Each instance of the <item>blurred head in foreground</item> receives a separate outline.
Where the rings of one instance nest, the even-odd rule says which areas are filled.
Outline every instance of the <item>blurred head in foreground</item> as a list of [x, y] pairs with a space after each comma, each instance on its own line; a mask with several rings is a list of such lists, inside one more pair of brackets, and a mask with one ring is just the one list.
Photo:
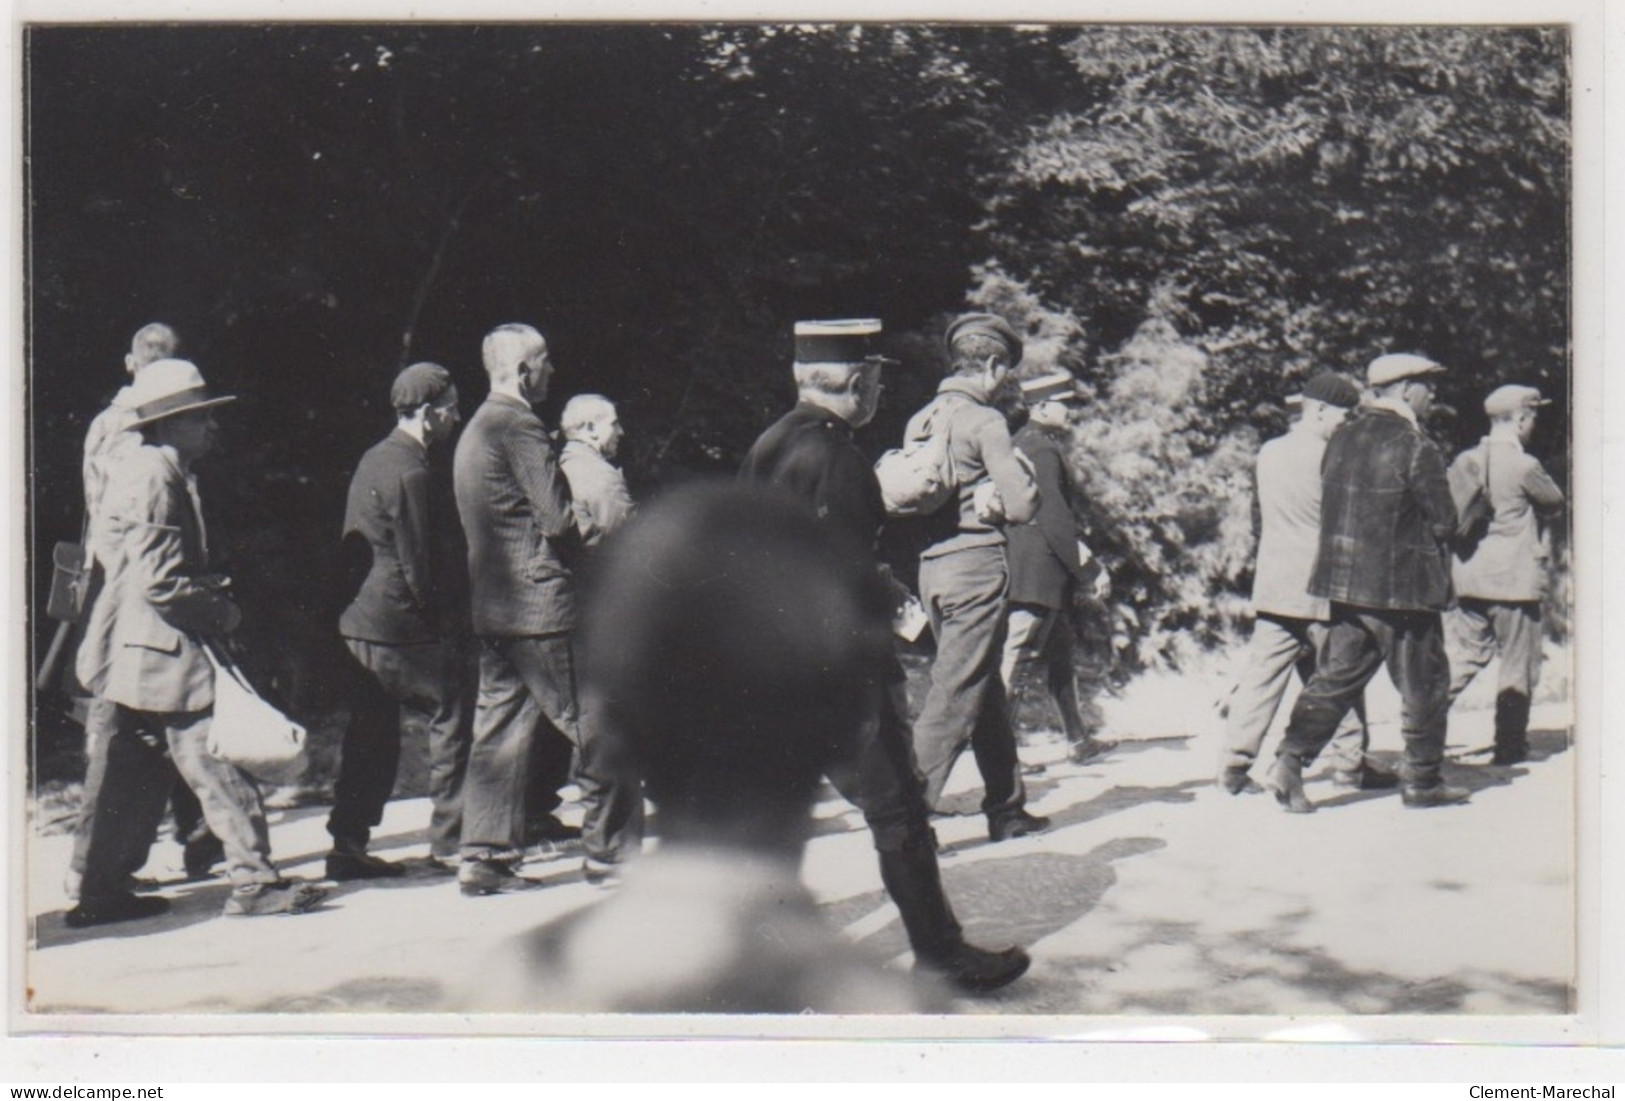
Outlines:
[[668, 495], [629, 528], [603, 564], [587, 602], [583, 676], [603, 705], [609, 730], [639, 762], [650, 798], [659, 809], [663, 843], [695, 841], [758, 848], [800, 848], [817, 783], [827, 763], [848, 753], [854, 732], [878, 686], [889, 644], [889, 607], [871, 566], [801, 506], [774, 493], [728, 484], [688, 488]]
[[871, 560], [854, 552], [792, 499], [730, 483], [674, 491], [638, 517], [610, 545], [586, 607], [583, 678], [604, 709], [605, 733], [636, 758], [656, 810], [657, 850], [630, 866], [620, 886], [598, 904], [560, 917], [499, 947], [459, 1008], [511, 1012], [874, 1013], [944, 1011], [948, 1004], [941, 989], [885, 968], [829, 926], [798, 874], [819, 777], [874, 711], [889, 643], [889, 610]]

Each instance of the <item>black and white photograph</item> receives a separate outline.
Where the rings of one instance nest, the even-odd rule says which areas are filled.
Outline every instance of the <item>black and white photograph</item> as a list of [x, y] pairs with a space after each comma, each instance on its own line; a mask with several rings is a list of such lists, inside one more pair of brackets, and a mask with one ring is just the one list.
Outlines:
[[1463, 1033], [1505, 1045], [1598, 1043], [1599, 788], [1597, 523], [1598, 354], [1575, 273], [1587, 250], [1578, 30], [1573, 20], [1175, 21], [987, 11], [950, 18], [580, 18], [60, 19], [30, 10], [16, 30], [18, 396], [8, 1005], [14, 1033], [489, 1033], [556, 1036], [1064, 1037], [1424, 1042]]

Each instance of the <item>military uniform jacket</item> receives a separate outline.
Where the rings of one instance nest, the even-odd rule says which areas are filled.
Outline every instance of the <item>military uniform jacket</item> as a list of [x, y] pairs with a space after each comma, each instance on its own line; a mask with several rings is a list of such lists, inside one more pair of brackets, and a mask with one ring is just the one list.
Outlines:
[[1014, 444], [1033, 463], [1039, 495], [1037, 515], [1029, 524], [1012, 526], [1006, 531], [1010, 602], [1058, 609], [1065, 606], [1070, 583], [1089, 580], [1078, 551], [1081, 529], [1075, 508], [1076, 492], [1060, 443], [1042, 427], [1029, 423], [1016, 434]]
[[473, 629], [478, 635], [500, 637], [538, 636], [573, 631], [577, 621], [572, 573], [563, 556], [579, 545], [569, 490], [542, 422], [527, 404], [512, 396], [492, 393], [469, 420], [457, 444], [454, 461], [454, 483], [457, 506], [467, 542]]
[[850, 424], [826, 409], [802, 402], [764, 432], [747, 454], [739, 473], [742, 480], [784, 489], [812, 508], [816, 516], [850, 535], [857, 545], [872, 552], [886, 517], [880, 488], [874, 471], [855, 444]]
[[1515, 440], [1485, 440], [1476, 448], [1459, 455], [1452, 466], [1453, 482], [1468, 484], [1476, 480], [1461, 470], [1468, 464], [1476, 464], [1475, 471], [1481, 471], [1487, 459], [1489, 496], [1493, 511], [1487, 530], [1469, 558], [1454, 558], [1452, 572], [1457, 596], [1506, 602], [1531, 602], [1540, 600], [1547, 579], [1550, 551], [1541, 517], [1561, 509], [1565, 496], [1537, 459], [1527, 454]]
[[1342, 426], [1332, 435], [1323, 458], [1320, 544], [1309, 592], [1335, 601], [1373, 609], [1425, 611], [1445, 609], [1451, 597], [1445, 547], [1456, 527], [1456, 512], [1439, 449], [1411, 421], [1398, 412], [1377, 405]]
[[363, 455], [349, 486], [344, 523], [344, 539], [364, 539], [370, 551], [370, 567], [355, 597], [340, 616], [339, 627], [343, 637], [392, 644], [408, 644], [434, 641], [449, 624], [443, 580], [446, 566], [438, 560], [443, 525], [455, 522], [451, 516], [438, 516], [432, 488], [427, 446], [398, 428]]
[[84, 640], [77, 655], [76, 672], [82, 684], [95, 695], [133, 709], [152, 712], [195, 712], [214, 705], [214, 671], [202, 648], [200, 636], [223, 634], [234, 610], [230, 599], [200, 580], [207, 572], [206, 538], [194, 484], [169, 451], [144, 444], [132, 450], [112, 476], [102, 501], [111, 552], [106, 568], [106, 580], [91, 609]]

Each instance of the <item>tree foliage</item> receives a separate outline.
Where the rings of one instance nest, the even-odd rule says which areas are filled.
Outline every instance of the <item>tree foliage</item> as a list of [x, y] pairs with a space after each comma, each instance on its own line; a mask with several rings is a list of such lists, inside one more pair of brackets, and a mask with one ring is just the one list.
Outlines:
[[1282, 425], [1277, 399], [1315, 367], [1357, 368], [1376, 351], [1416, 347], [1449, 364], [1458, 443], [1478, 431], [1477, 398], [1494, 382], [1517, 380], [1565, 391], [1568, 335], [1568, 79], [1563, 31], [1542, 28], [859, 25], [311, 25], [34, 26], [26, 29], [30, 424], [36, 592], [50, 542], [78, 532], [78, 447], [137, 325], [166, 319], [217, 386], [247, 396], [208, 475], [220, 533], [245, 593], [282, 638], [332, 634], [321, 592], [354, 459], [388, 427], [387, 380], [408, 359], [445, 362], [469, 402], [484, 392], [478, 338], [495, 323], [528, 319], [544, 328], [561, 367], [554, 402], [586, 389], [614, 397], [629, 428], [626, 465], [640, 491], [698, 471], [726, 472], [789, 399], [790, 323], [805, 316], [881, 315], [898, 356], [881, 415], [860, 441], [878, 453], [937, 383], [943, 317], [972, 303], [999, 309], [1027, 328], [1031, 371], [1061, 363], [1094, 385], [1100, 401], [1076, 442], [1078, 470], [1098, 504], [1097, 537], [1125, 570], [1116, 613], [1126, 655], [1147, 661], [1215, 628], [1245, 572], [1248, 542], [1233, 518], [1251, 448]]

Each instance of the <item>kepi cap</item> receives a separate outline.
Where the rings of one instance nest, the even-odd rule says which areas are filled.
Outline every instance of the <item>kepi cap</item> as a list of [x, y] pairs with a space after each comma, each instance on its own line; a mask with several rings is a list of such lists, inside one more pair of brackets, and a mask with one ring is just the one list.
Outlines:
[[137, 373], [128, 389], [128, 405], [134, 408], [137, 418], [129, 427], [136, 428], [182, 413], [216, 406], [237, 400], [235, 396], [211, 396], [198, 368], [189, 361], [177, 359], [159, 359], [145, 366]]
[[1085, 400], [1085, 395], [1071, 374], [1063, 369], [1020, 382], [1023, 397], [1027, 404], [1032, 405], [1047, 401], [1070, 402], [1081, 402]]
[[1358, 387], [1349, 379], [1337, 372], [1324, 372], [1311, 378], [1300, 393], [1291, 395], [1285, 399], [1286, 404], [1293, 405], [1301, 404], [1305, 400], [1312, 400], [1343, 409], [1352, 409], [1360, 403], [1360, 393]]
[[1509, 384], [1500, 387], [1490, 393], [1484, 401], [1484, 411], [1491, 416], [1505, 415], [1527, 408], [1537, 408], [1551, 403], [1550, 399], [1543, 398], [1539, 390], [1533, 387], [1523, 385]]
[[969, 313], [956, 318], [946, 329], [944, 340], [950, 354], [957, 339], [963, 336], [974, 335], [990, 336], [1003, 342], [1010, 351], [1012, 366], [1020, 362], [1024, 351], [1024, 343], [1011, 325], [1003, 318], [991, 313]]
[[393, 409], [403, 412], [413, 410], [426, 403], [432, 403], [439, 399], [453, 384], [450, 372], [442, 366], [431, 362], [420, 362], [404, 368], [396, 377], [391, 387], [390, 398]]
[[1395, 353], [1377, 357], [1368, 365], [1367, 384], [1372, 387], [1382, 386], [1405, 379], [1443, 372], [1444, 367], [1420, 355], [1409, 353]]
[[794, 326], [795, 344], [795, 362], [799, 364], [826, 363], [859, 363], [870, 362], [895, 364], [900, 361], [881, 355], [877, 341], [884, 327], [879, 319], [799, 320]]

